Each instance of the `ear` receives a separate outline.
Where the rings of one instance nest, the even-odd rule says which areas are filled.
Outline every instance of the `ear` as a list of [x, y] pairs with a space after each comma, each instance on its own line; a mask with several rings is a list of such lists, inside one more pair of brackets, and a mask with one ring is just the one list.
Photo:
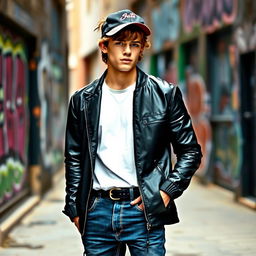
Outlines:
[[104, 53], [107, 53], [108, 47], [107, 49], [107, 45], [103, 42], [100, 42], [99, 45], [100, 50]]
[[143, 56], [144, 51], [144, 47], [142, 47], [140, 51], [140, 55]]

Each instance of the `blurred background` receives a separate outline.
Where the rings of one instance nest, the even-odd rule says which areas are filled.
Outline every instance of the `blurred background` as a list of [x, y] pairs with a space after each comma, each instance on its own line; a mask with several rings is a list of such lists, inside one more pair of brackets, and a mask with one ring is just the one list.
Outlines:
[[[56, 180], [63, 176], [63, 149], [67, 107], [70, 95], [100, 75], [106, 68], [101, 59], [97, 44], [101, 33], [93, 31], [98, 22], [111, 12], [127, 8], [144, 17], [148, 25], [152, 28], [151, 49], [145, 51], [144, 57], [139, 65], [148, 73], [158, 76], [178, 85], [182, 90], [187, 107], [191, 115], [196, 133], [204, 155], [201, 166], [197, 173], [198, 179], [205, 184], [215, 184], [232, 193], [234, 200], [255, 210], [256, 206], [256, 30], [256, 0], [129, 0], [123, 1], [109, 0], [0, 0], [0, 221], [0, 245], [6, 235], [27, 212], [42, 199], [44, 194], [55, 186]], [[16, 216], [10, 215], [15, 211]]]

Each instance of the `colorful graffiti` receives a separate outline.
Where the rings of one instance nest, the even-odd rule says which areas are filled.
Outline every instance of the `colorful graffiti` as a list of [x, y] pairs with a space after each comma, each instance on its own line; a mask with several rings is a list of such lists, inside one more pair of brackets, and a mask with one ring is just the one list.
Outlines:
[[55, 170], [57, 165], [58, 165], [62, 162], [63, 140], [64, 136], [65, 116], [65, 88], [63, 85], [63, 68], [56, 62], [54, 58], [54, 54], [50, 53], [48, 45], [45, 41], [41, 48], [41, 58], [38, 67], [38, 89], [41, 107], [40, 134], [40, 144], [42, 164], [45, 169], [50, 171]]
[[222, 122], [216, 126], [214, 133], [214, 142], [216, 147], [215, 149], [214, 166], [215, 176], [216, 182], [227, 187], [231, 189], [235, 189], [239, 186], [241, 162], [241, 129], [239, 124], [235, 122]]
[[210, 65], [209, 70], [212, 98], [212, 120], [214, 127], [213, 141], [214, 145], [214, 165], [214, 178], [217, 183], [231, 189], [236, 189], [239, 185], [241, 166], [242, 155], [241, 146], [242, 139], [241, 134], [241, 127], [239, 115], [239, 79], [237, 69], [238, 71], [237, 47], [230, 42], [230, 35], [218, 34], [209, 44], [209, 61]]
[[233, 23], [237, 15], [238, 5], [238, 0], [213, 0], [209, 1], [199, 0], [184, 0], [182, 6], [182, 12], [183, 28], [185, 32], [191, 32], [195, 26], [200, 26], [207, 32], [211, 33], [220, 27], [222, 23], [229, 24]]
[[[219, 104], [219, 114], [221, 121], [216, 122], [215, 126], [214, 137], [215, 148], [214, 163], [215, 174], [216, 182], [229, 188], [232, 189], [239, 187], [242, 158], [242, 141], [241, 124], [239, 120], [239, 104], [240, 106], [239, 97], [239, 87], [238, 89], [239, 80], [237, 72], [238, 69], [237, 64], [237, 59], [236, 54], [237, 50], [234, 45], [230, 45], [228, 50], [231, 79], [230, 77], [230, 88], [226, 91], [222, 95], [219, 99], [215, 99]], [[220, 83], [216, 83], [215, 86], [218, 86], [214, 90], [221, 88]], [[212, 70], [216, 68], [214, 62], [212, 62]], [[215, 52], [214, 58], [218, 58], [219, 54]]]
[[18, 39], [7, 32], [3, 32], [0, 27], [0, 205], [1, 205], [14, 196], [24, 187], [26, 175], [26, 169], [27, 159], [26, 154], [27, 150], [26, 141], [27, 126], [28, 120], [26, 91], [27, 79], [27, 62], [25, 46], [21, 39]]

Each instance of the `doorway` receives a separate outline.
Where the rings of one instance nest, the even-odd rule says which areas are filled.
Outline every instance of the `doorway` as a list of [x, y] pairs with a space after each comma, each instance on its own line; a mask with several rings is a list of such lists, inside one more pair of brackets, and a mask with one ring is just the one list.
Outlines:
[[256, 71], [255, 60], [256, 56], [255, 52], [249, 52], [240, 56], [240, 68], [241, 90], [241, 119], [242, 125], [243, 147], [243, 161], [241, 173], [242, 175], [242, 196], [251, 197], [256, 197], [256, 160], [255, 156], [256, 148]]

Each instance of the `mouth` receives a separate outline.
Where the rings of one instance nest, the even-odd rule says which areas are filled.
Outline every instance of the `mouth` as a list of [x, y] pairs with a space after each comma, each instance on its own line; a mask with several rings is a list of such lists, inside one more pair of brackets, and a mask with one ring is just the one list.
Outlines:
[[121, 62], [124, 63], [128, 64], [132, 62], [132, 60], [131, 59], [127, 59], [125, 58], [126, 59], [121, 59]]

